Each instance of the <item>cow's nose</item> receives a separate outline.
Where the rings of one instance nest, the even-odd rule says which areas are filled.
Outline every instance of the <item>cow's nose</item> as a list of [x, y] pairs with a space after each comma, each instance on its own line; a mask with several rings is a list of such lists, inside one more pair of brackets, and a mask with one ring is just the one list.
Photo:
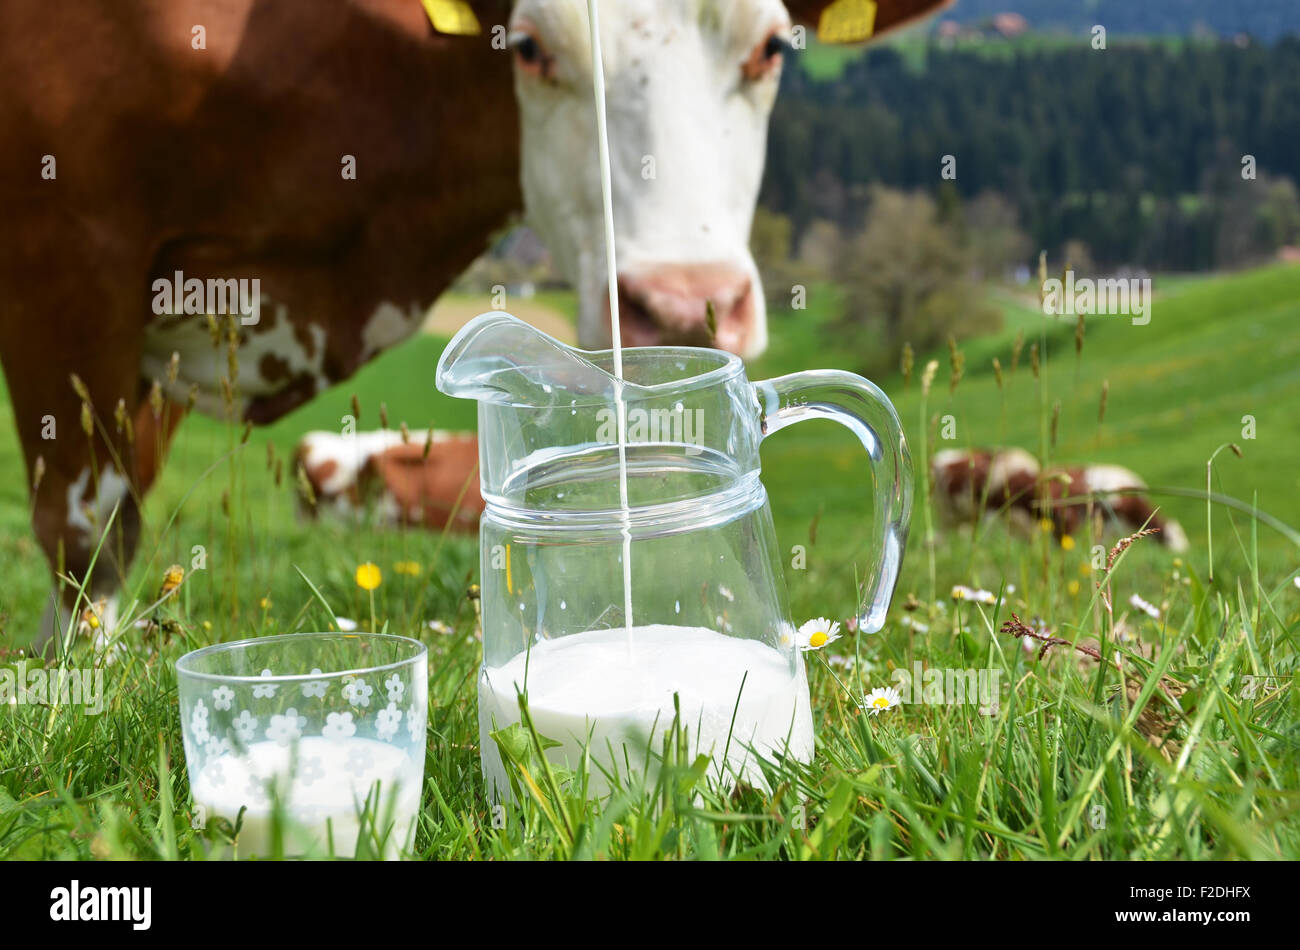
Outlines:
[[[715, 346], [737, 353], [742, 352], [753, 328], [754, 310], [751, 278], [745, 271], [726, 264], [662, 265], [628, 272], [619, 275], [619, 301], [622, 342], [629, 346], [662, 345], [688, 345]], [[712, 303], [716, 324], [716, 334], [709, 329], [708, 303]]]

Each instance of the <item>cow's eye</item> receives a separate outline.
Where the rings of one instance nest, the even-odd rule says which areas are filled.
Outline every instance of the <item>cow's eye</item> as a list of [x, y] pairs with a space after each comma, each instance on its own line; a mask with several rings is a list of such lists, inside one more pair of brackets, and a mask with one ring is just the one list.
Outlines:
[[550, 78], [553, 70], [554, 60], [536, 36], [528, 30], [517, 30], [508, 37], [508, 44], [514, 52], [516, 62], [520, 70], [527, 74], [543, 78]]
[[766, 40], [764, 46], [764, 55], [766, 59], [770, 60], [782, 55], [790, 45], [789, 41], [785, 38], [773, 32]]
[[781, 65], [785, 52], [791, 48], [790, 40], [777, 30], [773, 30], [759, 43], [753, 49], [742, 67], [742, 74], [748, 80], [754, 81], [774, 73]]

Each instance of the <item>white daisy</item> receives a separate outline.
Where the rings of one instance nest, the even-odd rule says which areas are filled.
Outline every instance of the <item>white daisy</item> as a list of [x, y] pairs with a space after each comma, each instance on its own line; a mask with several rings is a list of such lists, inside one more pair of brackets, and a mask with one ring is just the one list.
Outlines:
[[356, 630], [358, 625], [357, 621], [350, 618], [339, 616], [335, 616], [335, 624], [338, 630], [342, 632], [352, 632]]
[[1158, 608], [1135, 593], [1130, 598], [1129, 602], [1132, 607], [1145, 613], [1154, 620], [1160, 620], [1160, 612]]
[[877, 687], [864, 697], [859, 707], [871, 715], [876, 715], [885, 710], [891, 709], [901, 704], [902, 698], [899, 692], [894, 687]]
[[820, 617], [808, 621], [798, 628], [795, 641], [801, 650], [806, 651], [819, 649], [839, 639], [839, 623]]
[[951, 597], [955, 600], [968, 600], [987, 605], [997, 604], [997, 596], [993, 592], [982, 589], [976, 589], [963, 585], [955, 585], [951, 591]]

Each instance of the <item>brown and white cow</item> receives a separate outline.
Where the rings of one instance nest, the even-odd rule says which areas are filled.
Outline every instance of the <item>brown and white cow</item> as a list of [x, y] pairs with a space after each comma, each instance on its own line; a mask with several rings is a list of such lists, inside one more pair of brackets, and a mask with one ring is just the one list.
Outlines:
[[309, 516], [332, 515], [351, 520], [369, 516], [381, 524], [421, 526], [432, 529], [470, 530], [476, 527], [484, 506], [477, 476], [478, 449], [475, 435], [437, 430], [408, 438], [393, 429], [346, 434], [324, 431], [307, 432], [299, 441], [295, 454], [313, 493], [310, 501], [299, 498]]
[[1177, 521], [1163, 517], [1142, 493], [1147, 485], [1136, 473], [1117, 465], [1103, 464], [1042, 468], [1035, 456], [1018, 447], [989, 450], [944, 450], [936, 453], [930, 466], [937, 506], [950, 524], [973, 523], [985, 515], [1003, 514], [1021, 529], [1049, 519], [1056, 537], [1079, 535], [1091, 513], [1102, 529], [1119, 528], [1127, 533], [1146, 526], [1158, 530], [1157, 540], [1175, 552], [1186, 551], [1189, 540]]
[[[115, 593], [138, 541], [139, 507], [186, 405], [259, 423], [275, 420], [416, 330], [426, 309], [521, 205], [580, 294], [580, 340], [590, 348], [609, 340], [584, 0], [472, 0], [480, 31], [470, 36], [440, 34], [418, 0], [6, 0], [0, 64], [0, 352], [33, 490], [34, 530], [51, 563], [82, 580], [106, 518], [118, 507], [114, 538], [104, 546], [88, 587], [95, 599]], [[717, 0], [602, 0], [623, 335], [627, 343], [705, 342], [706, 298], [716, 305], [718, 342], [746, 356], [760, 352], [766, 339], [763, 297], [746, 241], [762, 168], [766, 126], [792, 21], [815, 24], [829, 1]], [[945, 4], [946, 0], [877, 0], [874, 27], [877, 35]], [[226, 332], [202, 315], [227, 308], [238, 282], [257, 279], [259, 305]], [[168, 406], [147, 397], [156, 382]], [[66, 601], [58, 627], [65, 630], [72, 603]], [[56, 630], [52, 610], [40, 640]]]

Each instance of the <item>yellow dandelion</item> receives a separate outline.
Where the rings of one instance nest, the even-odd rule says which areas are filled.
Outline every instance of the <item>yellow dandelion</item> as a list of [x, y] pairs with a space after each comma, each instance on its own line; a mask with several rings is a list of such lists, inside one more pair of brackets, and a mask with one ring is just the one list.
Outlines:
[[165, 572], [162, 584], [155, 599], [161, 601], [173, 595], [183, 582], [185, 571], [179, 564], [173, 564]]
[[272, 605], [272, 600], [267, 596], [265, 596], [260, 599], [259, 604], [260, 608], [264, 611], [269, 610]]
[[1043, 518], [1045, 519], [1040, 519], [1039, 524], [1040, 530], [1044, 533], [1050, 533], [1053, 529], [1053, 522], [1049, 519]]
[[379, 567], [371, 562], [365, 562], [357, 567], [355, 577], [357, 586], [367, 591], [374, 591], [382, 582], [382, 574]]
[[1075, 542], [1072, 536], [1068, 535], [1063, 535], [1060, 540], [1060, 545], [1063, 550], [1068, 552], [1075, 548]]
[[1082, 561], [1079, 566], [1079, 573], [1084, 576], [1089, 576], [1093, 570], [1092, 565], [1087, 561]]
[[393, 566], [396, 573], [411, 576], [417, 576], [421, 573], [422, 567], [418, 562], [408, 560], [396, 562]]
[[1081, 588], [1079, 581], [1075, 580], [1070, 580], [1067, 585], [1067, 591], [1071, 597], [1077, 597]]

